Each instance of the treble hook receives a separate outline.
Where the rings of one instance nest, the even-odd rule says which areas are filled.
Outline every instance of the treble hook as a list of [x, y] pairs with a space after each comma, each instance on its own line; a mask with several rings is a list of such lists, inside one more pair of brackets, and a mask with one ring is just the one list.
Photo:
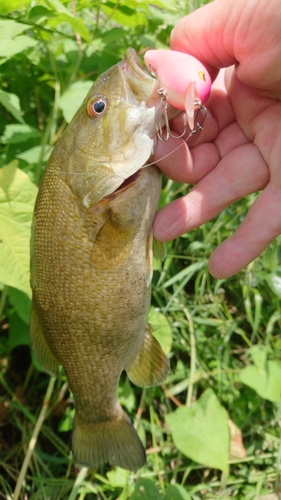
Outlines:
[[186, 132], [187, 128], [186, 123], [186, 115], [184, 115], [184, 130], [180, 136], [177, 136], [173, 135], [170, 128], [168, 114], [167, 109], [168, 105], [166, 97], [166, 92], [164, 88], [159, 88], [158, 93], [160, 96], [161, 104], [164, 111], [164, 119], [166, 131], [165, 137], [163, 133], [163, 129], [160, 123], [159, 122], [158, 127], [156, 127], [157, 131], [157, 135], [160, 140], [165, 142], [168, 141], [169, 137], [178, 138], [180, 138], [184, 136]]
[[[177, 139], [182, 138], [185, 134], [187, 130], [187, 118], [185, 113], [184, 116], [184, 129], [181, 135], [177, 136], [173, 135], [170, 128], [168, 114], [167, 109], [168, 105], [166, 97], [166, 92], [164, 88], [161, 88], [157, 91], [160, 97], [161, 103], [164, 113], [164, 120], [166, 131], [165, 137], [163, 133], [163, 128], [159, 122], [158, 126], [156, 128], [158, 137], [162, 142], [167, 142], [170, 136]], [[207, 109], [201, 103], [201, 99], [195, 99], [194, 105], [196, 109], [194, 117], [195, 127], [193, 130], [191, 130], [187, 139], [198, 132], [203, 130], [202, 126], [207, 114]], [[205, 112], [200, 122], [196, 121], [199, 115], [201, 110]]]

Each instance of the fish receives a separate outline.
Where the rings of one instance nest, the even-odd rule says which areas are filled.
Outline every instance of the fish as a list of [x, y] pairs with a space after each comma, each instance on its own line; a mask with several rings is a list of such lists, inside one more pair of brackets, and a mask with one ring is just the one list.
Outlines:
[[[43, 175], [34, 209], [31, 240], [31, 272], [32, 306], [30, 325], [31, 343], [36, 356], [44, 369], [53, 376], [57, 376], [62, 365], [75, 401], [72, 441], [73, 458], [78, 465], [96, 468], [106, 463], [133, 471], [140, 469], [146, 462], [145, 449], [134, 427], [118, 401], [117, 392], [120, 375], [125, 370], [130, 380], [136, 385], [146, 387], [162, 384], [169, 372], [169, 362], [147, 321], [151, 298], [152, 260], [153, 250], [159, 258], [164, 256], [164, 247], [153, 239], [152, 225], [157, 209], [161, 186], [161, 176], [157, 167], [148, 162], [155, 148], [157, 127], [165, 122], [165, 114], [158, 95], [159, 84], [141, 65], [134, 49], [129, 48], [120, 62], [110, 68], [95, 81], [78, 111], [54, 148]], [[171, 115], [179, 112], [171, 107]]]
[[194, 130], [194, 117], [198, 104], [204, 104], [208, 100], [211, 90], [212, 80], [205, 66], [196, 58], [188, 54], [176, 51], [164, 49], [148, 50], [144, 55], [144, 61], [147, 67], [158, 80], [160, 84], [165, 90], [167, 102], [173, 106], [186, 112], [189, 126], [191, 130]]

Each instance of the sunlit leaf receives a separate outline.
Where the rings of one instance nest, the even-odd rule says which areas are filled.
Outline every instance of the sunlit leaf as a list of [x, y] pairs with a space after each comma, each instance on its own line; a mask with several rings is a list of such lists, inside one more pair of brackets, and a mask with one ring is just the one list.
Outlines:
[[160, 344], [167, 355], [171, 351], [172, 341], [172, 330], [170, 324], [164, 314], [163, 314], [153, 307], [151, 307], [149, 312], [148, 321], [151, 325], [153, 329], [153, 334]]
[[30, 4], [30, 0], [1, 0], [0, 5], [0, 14], [2, 15], [6, 15], [13, 11], [20, 10], [24, 9], [24, 8]]
[[75, 33], [79, 33], [87, 42], [91, 42], [91, 37], [89, 32], [87, 28], [83, 22], [79, 19], [74, 17], [71, 17], [68, 12], [67, 14], [60, 14], [53, 18], [48, 20], [48, 25], [54, 27], [64, 22], [66, 22], [70, 24]]
[[32, 38], [24, 35], [20, 35], [14, 39], [6, 40], [4, 44], [3, 41], [0, 45], [0, 57], [9, 58], [16, 54], [20, 53], [29, 48], [32, 47], [36, 46], [38, 42]]
[[15, 144], [26, 141], [32, 138], [39, 138], [41, 135], [40, 131], [36, 128], [26, 124], [8, 124], [5, 128], [3, 134], [0, 141], [4, 144]]
[[102, 10], [103, 8], [104, 13], [113, 19], [118, 23], [123, 26], [133, 27], [147, 24], [147, 18], [144, 13], [139, 11], [134, 8], [131, 8], [126, 5], [119, 5], [117, 9], [115, 4], [111, 2], [106, 2], [108, 3], [102, 5]]
[[108, 471], [106, 475], [108, 479], [111, 486], [120, 488], [124, 488], [128, 482], [128, 478], [129, 472], [121, 468], [117, 466], [115, 470]]
[[35, 185], [31, 182], [26, 174], [17, 168], [17, 161], [13, 161], [8, 165], [0, 169], [0, 279], [2, 283], [17, 288], [30, 296], [31, 294], [29, 279], [30, 277], [29, 267], [30, 255], [29, 247], [30, 243], [30, 230], [33, 210], [37, 189]]
[[252, 365], [245, 367], [240, 373], [240, 380], [246, 385], [250, 387], [256, 391], [258, 395], [264, 399], [274, 402], [281, 402], [281, 362], [276, 360], [277, 361], [266, 361], [263, 367], [259, 367]]
[[79, 81], [72, 84], [64, 94], [60, 97], [59, 104], [60, 108], [63, 113], [64, 119], [69, 123], [78, 109], [82, 103], [87, 93], [93, 84], [92, 81], [87, 80], [85, 81]]
[[52, 146], [47, 146], [45, 147], [43, 153], [42, 151], [42, 147], [40, 146], [34, 146], [34, 147], [20, 153], [16, 155], [17, 157], [18, 158], [23, 160], [30, 164], [37, 164], [42, 156], [42, 161], [47, 161], [50, 155], [52, 150]]
[[192, 407], [188, 408], [184, 406], [180, 407], [174, 412], [167, 415], [166, 421], [171, 430], [172, 436], [175, 444], [182, 453], [193, 460], [206, 466], [219, 469], [227, 473], [228, 469], [228, 463], [230, 437], [227, 412], [221, 405], [217, 397], [211, 389], [207, 389], [195, 403]]
[[20, 123], [24, 123], [21, 110], [19, 97], [17, 95], [0, 90], [0, 102]]

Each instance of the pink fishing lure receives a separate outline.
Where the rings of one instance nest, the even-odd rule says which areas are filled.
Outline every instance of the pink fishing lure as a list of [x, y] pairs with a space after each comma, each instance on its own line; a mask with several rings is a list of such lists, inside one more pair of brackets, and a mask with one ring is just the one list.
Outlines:
[[211, 78], [208, 72], [201, 62], [192, 56], [181, 52], [169, 50], [148, 50], [144, 56], [144, 61], [147, 67], [158, 80], [161, 86], [165, 89], [167, 102], [179, 109], [186, 111], [189, 126], [192, 131], [194, 127], [194, 115], [199, 99], [203, 105], [208, 99], [211, 89]]

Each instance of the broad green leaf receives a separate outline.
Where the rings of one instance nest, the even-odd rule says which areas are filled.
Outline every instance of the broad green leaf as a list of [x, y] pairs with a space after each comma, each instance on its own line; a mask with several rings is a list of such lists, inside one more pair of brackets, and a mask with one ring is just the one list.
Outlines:
[[[36, 146], [32, 148], [31, 148], [16, 155], [16, 157], [25, 161], [28, 163], [33, 165], [38, 163], [41, 157], [42, 153], [42, 146]], [[43, 161], [47, 161], [50, 155], [52, 150], [52, 146], [46, 145], [48, 146], [45, 146], [42, 159]]]
[[12, 351], [16, 347], [20, 345], [30, 345], [29, 326], [20, 318], [16, 312], [12, 312], [14, 313], [9, 314], [9, 350]]
[[26, 174], [17, 168], [17, 161], [15, 160], [0, 170], [0, 281], [7, 285], [18, 289], [24, 292], [30, 297], [31, 293], [29, 279], [29, 267], [30, 253], [29, 249], [30, 241], [30, 232], [33, 209], [37, 191], [36, 186], [31, 182]]
[[135, 488], [132, 495], [131, 494], [130, 500], [162, 500], [163, 498], [154, 482], [153, 482], [149, 479], [143, 478], [145, 479], [141, 479], [136, 483]]
[[174, 484], [176, 485], [171, 485], [166, 489], [165, 494], [164, 500], [191, 500], [190, 496], [184, 488], [184, 487], [178, 484]]
[[281, 361], [266, 361], [263, 367], [260, 367], [252, 365], [245, 367], [240, 373], [240, 380], [246, 385], [250, 387], [256, 391], [258, 395], [264, 399], [274, 402], [281, 402]]
[[86, 26], [85, 25], [80, 19], [70, 16], [68, 12], [67, 14], [62, 13], [64, 14], [60, 14], [53, 18], [48, 20], [47, 22], [49, 26], [54, 27], [62, 23], [68, 22], [76, 34], [78, 33], [88, 42], [92, 41], [91, 40], [91, 36]]
[[266, 279], [272, 291], [279, 297], [281, 297], [281, 277], [274, 273], [272, 273], [268, 275]]
[[17, 95], [0, 90], [0, 104], [2, 104], [20, 123], [24, 123], [24, 121], [22, 117], [22, 114], [20, 105], [20, 101]]
[[113, 2], [108, 2], [102, 5], [102, 9], [108, 17], [112, 18], [115, 21], [122, 26], [127, 26], [132, 28], [138, 26], [142, 26], [147, 24], [147, 18], [143, 13], [139, 11], [134, 8], [131, 8], [125, 5], [121, 6], [119, 5], [117, 9], [116, 6]]
[[24, 321], [28, 326], [30, 318], [31, 302], [30, 298], [24, 293], [16, 288], [10, 287], [9, 286], [8, 291], [9, 301], [16, 311], [21, 320]]
[[60, 97], [59, 102], [59, 106], [62, 111], [65, 120], [69, 123], [78, 109], [93, 84], [92, 81], [87, 80], [85, 81], [79, 81], [72, 84], [64, 94]]
[[43, 5], [44, 3], [46, 7], [56, 11], [59, 13], [64, 14], [68, 14], [66, 15], [72, 16], [72, 13], [58, 0], [42, 0], [41, 2]]
[[[20, 23], [10, 19], [0, 19], [0, 38], [1, 46], [0, 44], [1, 48], [3, 44], [3, 41], [15, 38], [18, 35], [31, 27], [28, 24]], [[3, 0], [1, 0], [0, 5], [0, 13], [3, 13], [1, 12], [3, 5]]]
[[22, 10], [31, 3], [31, 0], [1, 0], [0, 5], [0, 13], [1, 15], [5, 15], [10, 14], [10, 12], [18, 10]]
[[116, 467], [115, 470], [112, 470], [106, 473], [106, 475], [108, 479], [111, 486], [115, 488], [124, 488], [126, 485], [128, 481], [129, 472], [126, 470], [119, 468], [121, 467]]
[[172, 436], [176, 447], [185, 455], [197, 462], [206, 466], [222, 470], [227, 473], [228, 469], [228, 462], [230, 438], [229, 433], [228, 418], [226, 410], [222, 407], [217, 397], [211, 389], [207, 389], [190, 409], [184, 406], [179, 408], [174, 412], [167, 415], [166, 422], [171, 430]]
[[0, 47], [0, 57], [9, 58], [16, 54], [20, 53], [29, 48], [32, 47], [36, 46], [38, 42], [34, 39], [30, 37], [25, 35], [21, 35], [13, 39], [8, 39], [4, 41], [6, 42], [1, 42]]
[[26, 141], [32, 138], [39, 138], [41, 135], [40, 131], [36, 128], [26, 124], [8, 124], [5, 128], [3, 134], [0, 141], [4, 144], [15, 144]]
[[150, 309], [148, 317], [148, 321], [151, 325], [153, 329], [153, 334], [160, 344], [165, 354], [169, 354], [171, 350], [172, 342], [172, 330], [170, 324], [164, 314], [158, 311], [152, 306]]

